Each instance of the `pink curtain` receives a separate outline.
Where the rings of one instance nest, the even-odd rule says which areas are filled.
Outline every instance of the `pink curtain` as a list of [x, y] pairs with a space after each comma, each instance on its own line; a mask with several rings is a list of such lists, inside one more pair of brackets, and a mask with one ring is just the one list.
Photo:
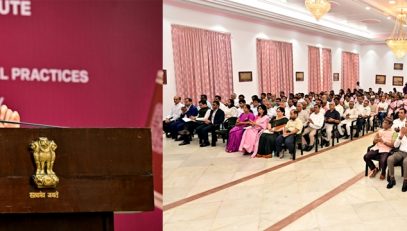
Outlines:
[[276, 41], [257, 39], [257, 62], [258, 66], [259, 88], [259, 92], [270, 92], [277, 95], [280, 91], [284, 91], [287, 96], [289, 93], [293, 93], [293, 59], [292, 44], [290, 43]]
[[322, 51], [322, 90], [325, 91], [330, 91], [332, 88], [332, 65], [331, 50], [327, 48], [323, 48]]
[[320, 54], [320, 50], [318, 47], [308, 46], [308, 83], [309, 81], [308, 87], [309, 87], [308, 91], [311, 92], [319, 93], [322, 89], [321, 76], [321, 69]]
[[176, 86], [177, 95], [183, 97], [189, 97], [193, 98], [195, 102], [200, 99], [200, 94], [206, 94], [211, 102], [215, 95], [220, 95], [222, 99], [227, 99], [233, 91], [233, 85], [231, 47], [231, 38], [230, 34], [222, 33], [195, 28], [177, 25], [172, 25], [172, 39]]
[[342, 81], [342, 89], [347, 90], [348, 88], [352, 90], [356, 87], [356, 82], [360, 81], [359, 80], [359, 55], [354, 53], [348, 52], [342, 52], [342, 75], [343, 77], [341, 83]]

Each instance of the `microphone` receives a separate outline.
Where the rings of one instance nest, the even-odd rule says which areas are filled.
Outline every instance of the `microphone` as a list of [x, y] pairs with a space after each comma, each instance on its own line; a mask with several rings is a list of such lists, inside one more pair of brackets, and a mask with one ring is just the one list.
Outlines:
[[26, 125], [35, 127], [50, 128], [68, 128], [66, 127], [50, 125], [40, 124], [36, 123], [22, 122], [10, 121], [4, 120], [0, 120], [0, 123], [16, 124], [21, 125]]

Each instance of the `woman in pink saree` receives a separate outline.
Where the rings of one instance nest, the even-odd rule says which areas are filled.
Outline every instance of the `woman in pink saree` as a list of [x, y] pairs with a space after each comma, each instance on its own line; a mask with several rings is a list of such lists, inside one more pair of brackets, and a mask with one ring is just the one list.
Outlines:
[[229, 131], [228, 142], [227, 140], [226, 151], [229, 152], [236, 152], [240, 149], [239, 148], [244, 131], [244, 127], [250, 126], [251, 121], [255, 121], [255, 117], [253, 114], [250, 110], [250, 105], [247, 104], [243, 106], [243, 112], [239, 117], [238, 121], [237, 121], [235, 126]]
[[262, 131], [266, 128], [269, 121], [269, 117], [267, 115], [267, 110], [265, 106], [261, 105], [257, 107], [258, 113], [256, 117], [255, 121], [251, 121], [250, 125], [243, 134], [242, 140], [239, 147], [239, 151], [243, 152], [244, 155], [249, 155], [247, 154], [253, 153], [254, 150], [257, 150], [257, 144], [258, 146], [260, 136]]

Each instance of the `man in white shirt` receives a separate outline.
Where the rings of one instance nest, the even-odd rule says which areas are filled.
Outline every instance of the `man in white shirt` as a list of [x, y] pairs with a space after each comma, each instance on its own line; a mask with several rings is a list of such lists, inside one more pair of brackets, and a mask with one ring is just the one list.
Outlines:
[[267, 114], [271, 120], [272, 117], [273, 118], [275, 118], [277, 115], [276, 108], [272, 107], [272, 106], [271, 102], [266, 99], [264, 101], [263, 99], [263, 103], [266, 107], [267, 109]]
[[[320, 111], [320, 106], [321, 105], [317, 104], [314, 107], [314, 111], [310, 116], [308, 120], [308, 127], [304, 129], [303, 135], [302, 142], [305, 147], [304, 148], [305, 151], [309, 151], [313, 148], [315, 141], [315, 135], [317, 130], [321, 128], [322, 128], [324, 121], [324, 113]], [[305, 134], [309, 134], [309, 139], [310, 141], [308, 145], [304, 137]]]
[[387, 113], [388, 107], [389, 106], [387, 102], [386, 103], [386, 98], [387, 97], [383, 96], [382, 95], [381, 100], [378, 104], [378, 118], [380, 122], [380, 125], [383, 121], [383, 120], [385, 117]]
[[399, 118], [393, 121], [393, 123], [392, 128], [397, 132], [401, 131], [400, 130], [400, 128], [405, 127], [406, 121], [407, 123], [406, 116], [406, 110], [403, 108], [401, 108], [398, 113], [398, 116]]
[[[369, 101], [367, 100], [365, 100], [363, 101], [363, 97], [358, 97], [357, 109], [358, 113], [357, 125], [357, 129], [356, 133], [354, 137], [356, 138], [359, 137], [359, 134], [362, 129], [363, 125], [367, 122], [368, 117], [370, 117], [371, 111], [371, 109], [369, 105]], [[363, 102], [363, 103], [364, 104], [360, 104], [361, 98]]]
[[287, 103], [288, 109], [289, 111], [294, 110], [296, 110], [296, 106], [294, 106], [294, 103], [292, 99], [288, 99]]
[[[407, 139], [406, 135], [407, 133], [407, 129], [406, 127], [402, 127], [399, 132], [398, 137], [394, 143], [394, 147], [399, 148], [399, 151], [395, 152], [393, 155], [389, 156], [387, 160], [388, 170], [388, 183], [386, 187], [389, 189], [393, 187], [396, 183], [394, 176], [394, 164], [402, 162], [402, 169], [407, 170]], [[407, 190], [407, 171], [405, 171], [404, 170], [403, 177], [404, 179], [402, 188], [402, 192], [406, 192]]]
[[234, 101], [234, 105], [236, 106], [239, 105], [239, 99], [237, 97], [236, 93], [232, 93], [230, 97], [232, 97], [230, 98]]
[[227, 109], [227, 108], [223, 102], [222, 104], [221, 97], [222, 96], [216, 95], [215, 96], [215, 101], [218, 101], [219, 103], [219, 108], [223, 111], [225, 112]]
[[170, 125], [179, 118], [182, 112], [181, 109], [184, 105], [181, 102], [181, 97], [179, 96], [174, 96], [174, 105], [171, 109], [170, 113], [168, 114], [163, 122], [163, 129], [168, 139], [170, 137], [170, 133], [169, 135], [170, 129]]
[[344, 130], [342, 128], [344, 124], [347, 132], [347, 136], [343, 137], [346, 139], [348, 139], [350, 134], [350, 127], [352, 122], [358, 118], [358, 112], [354, 106], [354, 102], [352, 101], [349, 102], [349, 107], [344, 113], [344, 115], [345, 119], [341, 121], [339, 125], [338, 126], [338, 130], [341, 136], [345, 135], [344, 134]]
[[257, 109], [260, 104], [259, 99], [256, 98], [252, 100], [251, 109], [255, 117], [256, 115], [257, 117], [258, 112]]
[[335, 106], [335, 110], [338, 111], [339, 115], [340, 113], [340, 117], [343, 117], [344, 109], [342, 105], [340, 105], [340, 101], [339, 98], [335, 98], [334, 100]]

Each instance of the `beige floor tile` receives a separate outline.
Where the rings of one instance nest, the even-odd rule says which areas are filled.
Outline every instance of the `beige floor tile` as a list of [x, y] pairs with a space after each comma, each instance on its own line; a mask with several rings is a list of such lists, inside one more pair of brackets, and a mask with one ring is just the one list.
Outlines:
[[223, 202], [211, 202], [207, 203], [197, 203], [187, 204], [183, 206], [174, 209], [174, 213], [169, 219], [167, 223], [179, 223], [193, 221], [207, 220], [214, 219], [222, 203]]
[[[269, 227], [345, 182], [364, 170], [363, 155], [366, 151], [366, 147], [371, 144], [373, 136], [367, 137], [303, 160], [295, 162], [271, 172], [182, 205], [164, 213], [165, 230], [263, 230]], [[218, 147], [200, 148], [193, 141], [191, 145], [180, 147], [175, 142], [167, 140], [164, 143], [164, 174], [170, 173], [164, 176], [164, 204], [190, 196], [261, 171], [274, 166], [291, 161], [288, 154], [284, 159], [274, 158], [268, 159], [250, 158], [239, 153], [225, 153], [224, 146], [220, 141]], [[365, 230], [373, 225], [375, 215], [369, 213], [371, 208], [382, 209], [398, 219], [407, 214], [402, 210], [407, 202], [400, 190], [400, 184], [393, 190], [385, 190], [385, 182], [375, 179], [364, 178], [352, 186], [292, 223], [283, 230], [310, 230]], [[402, 225], [406, 220], [400, 219], [395, 223]]]
[[218, 230], [216, 231], [222, 230], [241, 231], [254, 230], [258, 230], [259, 216], [258, 214], [249, 214], [242, 216], [238, 216], [223, 218], [219, 218], [215, 219], [212, 225], [211, 230]]
[[373, 221], [377, 219], [385, 218], [389, 218], [390, 219], [399, 215], [396, 212], [392, 207], [387, 201], [381, 201], [379, 202], [370, 202], [352, 205], [355, 211], [358, 215], [362, 221]]

